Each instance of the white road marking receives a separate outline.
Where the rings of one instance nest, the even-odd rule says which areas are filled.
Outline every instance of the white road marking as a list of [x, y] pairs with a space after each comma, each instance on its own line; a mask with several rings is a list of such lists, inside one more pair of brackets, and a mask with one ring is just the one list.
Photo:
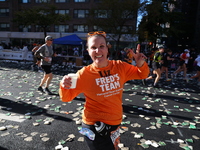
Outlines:
[[27, 119], [24, 118], [19, 118], [19, 116], [11, 116], [13, 115], [7, 116], [6, 114], [2, 113], [0, 113], [0, 119], [9, 120], [9, 121], [22, 122]]
[[[165, 106], [162, 100], [159, 101], [163, 104], [163, 108], [167, 111], [169, 111]], [[183, 135], [181, 131], [177, 128], [177, 130], [180, 136], [183, 137]], [[169, 117], [172, 122], [174, 123], [175, 122], [172, 117]]]

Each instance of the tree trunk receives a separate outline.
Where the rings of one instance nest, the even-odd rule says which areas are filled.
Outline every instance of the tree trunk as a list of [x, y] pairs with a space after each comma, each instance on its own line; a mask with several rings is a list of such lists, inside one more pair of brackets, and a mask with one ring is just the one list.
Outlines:
[[115, 60], [119, 59], [120, 51], [119, 47], [120, 39], [119, 37], [116, 42], [116, 47]]

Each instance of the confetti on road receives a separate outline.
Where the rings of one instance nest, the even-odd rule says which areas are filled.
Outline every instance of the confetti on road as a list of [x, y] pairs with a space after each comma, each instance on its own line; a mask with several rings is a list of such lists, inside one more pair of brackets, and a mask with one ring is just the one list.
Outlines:
[[42, 137], [41, 140], [45, 142], [49, 141], [51, 139], [48, 137]]
[[31, 137], [27, 137], [24, 139], [24, 141], [28, 141], [29, 142], [33, 140], [33, 138]]
[[21, 122], [25, 121], [27, 119], [21, 118], [19, 117], [21, 116], [15, 115], [17, 116], [12, 116], [11, 113], [9, 113], [3, 114], [5, 113], [0, 113], [0, 119], [8, 120], [12, 121]]
[[1, 128], [0, 126], [0, 131], [3, 131], [7, 129], [7, 127], [3, 126]]
[[[200, 100], [199, 87], [196, 86], [194, 81], [190, 81], [188, 84], [184, 83], [179, 78], [171, 82], [163, 83], [162, 88], [155, 88], [148, 86], [142, 86], [140, 80], [135, 80], [125, 84], [123, 98], [123, 106], [124, 112], [122, 117], [123, 119], [120, 130], [121, 136], [120, 150], [128, 150], [133, 148], [138, 149], [146, 149], [150, 148], [157, 149], [169, 149], [173, 147], [177, 149], [184, 149], [191, 150], [197, 148], [196, 144], [200, 142], [199, 132], [200, 126]], [[19, 66], [14, 69], [9, 69], [9, 73], [5, 72], [6, 68], [2, 68], [0, 71], [1, 86], [0, 87], [0, 136], [4, 138], [7, 137], [17, 137], [24, 142], [31, 143], [39, 139], [38, 146], [42, 143], [53, 145], [52, 149], [68, 150], [70, 146], [74, 147], [85, 144], [84, 137], [80, 137], [81, 135], [76, 133], [77, 129], [80, 130], [82, 122], [81, 118], [84, 107], [84, 96], [81, 95], [76, 97], [74, 101], [66, 103], [62, 103], [57, 95], [53, 95], [51, 96], [37, 92], [37, 87], [43, 74], [22, 69], [25, 66], [17, 65], [13, 66]], [[62, 75], [55, 75], [50, 86], [52, 92], [57, 93]], [[57, 125], [57, 121], [61, 121], [62, 125]], [[22, 108], [18, 112], [15, 107]], [[70, 119], [70, 121], [66, 121], [66, 117]], [[54, 136], [57, 137], [55, 141]]]

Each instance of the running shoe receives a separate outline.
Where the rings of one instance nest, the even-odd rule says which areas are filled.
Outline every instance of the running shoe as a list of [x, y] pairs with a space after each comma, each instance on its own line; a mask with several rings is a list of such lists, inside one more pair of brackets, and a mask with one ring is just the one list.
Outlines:
[[166, 81], [171, 81], [172, 79], [167, 78]]
[[45, 92], [49, 95], [52, 95], [52, 92], [47, 88], [45, 88]]
[[40, 87], [42, 86], [38, 87], [38, 91], [42, 92], [43, 94], [44, 92], [44, 91], [42, 87]]
[[157, 84], [154, 85], [153, 83], [153, 87], [156, 88], [158, 88], [161, 87]]
[[184, 79], [188, 84], [189, 82], [189, 78], [184, 78]]
[[38, 72], [42, 73], [43, 71], [44, 70], [38, 69]]
[[177, 75], [178, 74], [171, 74], [171, 78], [174, 79], [176, 79]]

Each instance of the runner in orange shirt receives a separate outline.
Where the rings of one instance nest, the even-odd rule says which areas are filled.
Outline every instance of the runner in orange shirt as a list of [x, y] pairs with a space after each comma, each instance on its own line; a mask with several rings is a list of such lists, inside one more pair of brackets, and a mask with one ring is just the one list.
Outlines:
[[137, 66], [134, 66], [122, 61], [118, 60], [108, 60], [107, 56], [108, 54], [108, 50], [106, 38], [106, 32], [101, 31], [87, 33], [89, 36], [87, 40], [87, 49], [89, 54], [93, 61], [91, 65], [84, 67], [76, 73], [78, 76], [77, 85], [75, 89], [70, 89], [71, 83], [71, 78], [66, 75], [63, 78], [60, 83], [60, 88], [59, 92], [61, 100], [64, 102], [68, 102], [73, 100], [78, 94], [83, 93], [85, 97], [86, 101], [84, 108], [82, 119], [82, 130], [79, 132], [84, 135], [90, 150], [117, 150], [119, 141], [119, 125], [121, 124], [123, 111], [122, 108], [122, 101], [123, 87], [124, 83], [129, 80], [136, 79], [144, 79], [148, 76], [149, 72], [149, 67], [145, 61], [146, 57], [141, 53], [134, 54], [134, 56]]
[[124, 58], [125, 62], [130, 63], [128, 64], [132, 64], [133, 60], [133, 55], [134, 55], [132, 50], [130, 48], [126, 47], [125, 49], [124, 47], [125, 54], [126, 52], [126, 57]]

